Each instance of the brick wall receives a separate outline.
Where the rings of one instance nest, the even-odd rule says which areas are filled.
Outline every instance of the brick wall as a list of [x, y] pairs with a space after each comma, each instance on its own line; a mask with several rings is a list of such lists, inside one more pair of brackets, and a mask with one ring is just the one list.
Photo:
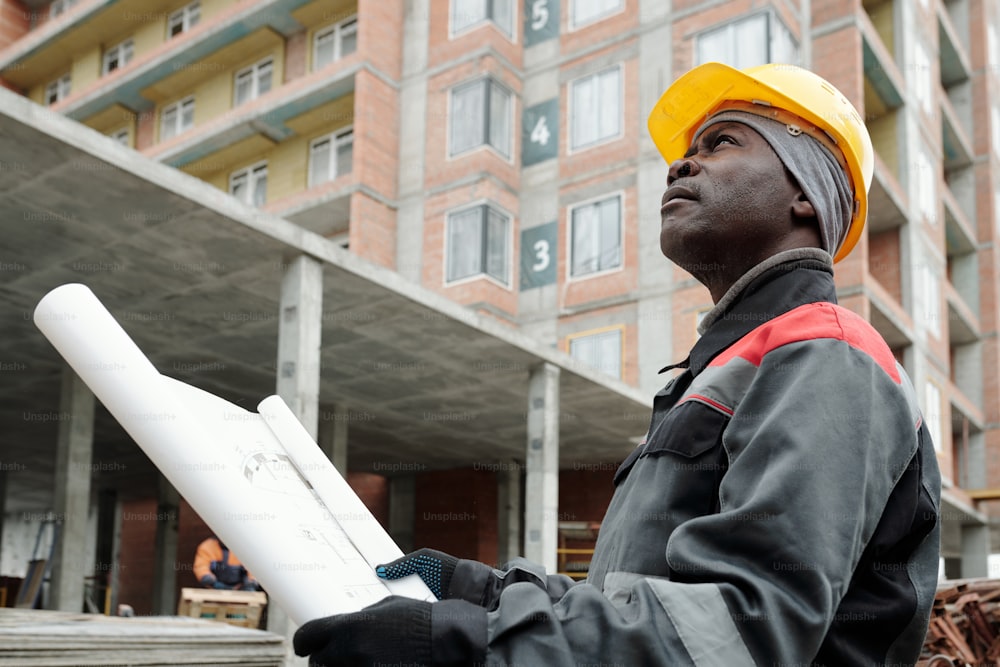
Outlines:
[[416, 494], [414, 524], [414, 548], [428, 547], [440, 550], [460, 558], [468, 558], [491, 564], [496, 563], [498, 557], [497, 528], [497, 483], [495, 473], [466, 469], [423, 472], [416, 476]]
[[2, 50], [25, 35], [29, 31], [31, 16], [31, 12], [18, 0], [0, 0], [0, 50]]

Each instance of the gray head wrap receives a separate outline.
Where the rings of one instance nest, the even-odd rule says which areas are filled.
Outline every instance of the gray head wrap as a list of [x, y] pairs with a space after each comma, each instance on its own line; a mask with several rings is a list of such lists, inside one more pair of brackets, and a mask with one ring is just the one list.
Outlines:
[[721, 122], [736, 122], [749, 126], [765, 139], [794, 178], [817, 213], [823, 249], [834, 256], [843, 241], [853, 213], [853, 195], [845, 172], [831, 152], [818, 141], [805, 133], [793, 134], [785, 123], [741, 110], [724, 110], [708, 118], [697, 131], [691, 143], [695, 143], [702, 132], [711, 125]]

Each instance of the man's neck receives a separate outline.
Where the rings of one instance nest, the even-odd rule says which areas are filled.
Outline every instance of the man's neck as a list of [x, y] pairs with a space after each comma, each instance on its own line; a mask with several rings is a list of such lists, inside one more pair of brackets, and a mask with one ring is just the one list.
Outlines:
[[786, 262], [805, 260], [818, 260], [832, 265], [832, 259], [829, 253], [820, 248], [797, 248], [783, 251], [775, 254], [751, 268], [731, 285], [698, 325], [698, 330], [701, 335], [717, 320], [726, 313], [746, 287], [758, 277], [773, 267]]

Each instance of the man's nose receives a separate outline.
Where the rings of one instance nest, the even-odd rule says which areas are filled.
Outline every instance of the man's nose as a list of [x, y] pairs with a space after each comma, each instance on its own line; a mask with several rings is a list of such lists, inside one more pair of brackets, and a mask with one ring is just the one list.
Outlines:
[[689, 158], [685, 157], [676, 160], [672, 162], [668, 170], [667, 184], [668, 186], [678, 179], [696, 175], [700, 171], [700, 167], [697, 162]]

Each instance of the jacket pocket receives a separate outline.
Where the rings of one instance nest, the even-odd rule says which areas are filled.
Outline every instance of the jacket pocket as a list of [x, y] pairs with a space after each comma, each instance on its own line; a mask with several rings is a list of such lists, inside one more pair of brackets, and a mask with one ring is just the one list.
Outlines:
[[669, 453], [691, 459], [698, 457], [717, 447], [721, 447], [722, 435], [731, 417], [721, 409], [709, 405], [697, 399], [689, 399], [680, 403], [663, 417], [661, 421], [652, 428], [647, 444], [640, 456], [654, 456]]

